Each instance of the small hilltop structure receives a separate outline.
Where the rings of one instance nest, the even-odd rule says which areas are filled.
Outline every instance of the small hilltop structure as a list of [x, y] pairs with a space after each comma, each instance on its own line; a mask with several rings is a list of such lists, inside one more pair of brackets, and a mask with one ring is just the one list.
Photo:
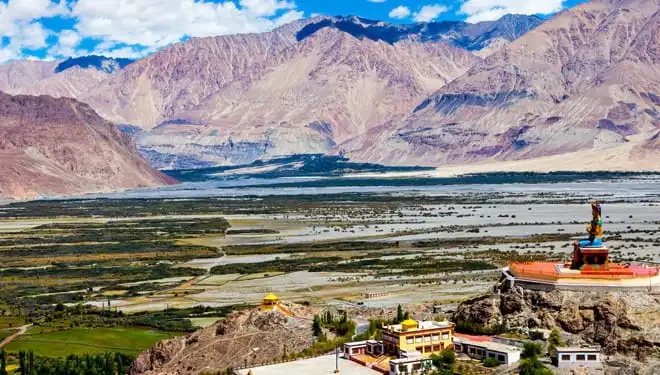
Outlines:
[[592, 219], [586, 228], [588, 237], [574, 243], [571, 263], [535, 262], [512, 263], [502, 271], [501, 289], [510, 289], [517, 286], [527, 289], [549, 291], [557, 289], [564, 290], [584, 290], [604, 288], [611, 289], [634, 289], [647, 290], [655, 286], [660, 286], [660, 269], [644, 265], [624, 265], [611, 262], [608, 249], [603, 240], [603, 227], [602, 210], [600, 202], [595, 202], [591, 204], [592, 210]]
[[280, 305], [280, 299], [275, 294], [271, 293], [268, 293], [262, 300], [260, 306], [260, 310], [263, 312], [275, 311]]
[[[301, 319], [307, 321], [311, 321], [311, 319], [305, 316], [301, 316], [293, 312], [290, 307], [288, 309], [278, 296], [273, 293], [269, 293], [260, 301], [259, 311], [263, 313], [266, 312], [278, 312], [289, 318]], [[292, 310], [296, 310], [295, 308]]]

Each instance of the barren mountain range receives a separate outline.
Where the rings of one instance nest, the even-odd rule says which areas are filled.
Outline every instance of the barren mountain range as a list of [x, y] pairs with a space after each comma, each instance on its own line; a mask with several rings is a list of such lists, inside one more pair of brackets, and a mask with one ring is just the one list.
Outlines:
[[[356, 160], [393, 164], [441, 166], [536, 159], [557, 162], [557, 169], [579, 166], [583, 169], [653, 169], [658, 157], [660, 58], [659, 0], [593, 0], [544, 20], [531, 16], [506, 16], [497, 21], [474, 24], [451, 22], [396, 25], [354, 17], [317, 17], [291, 23], [267, 33], [195, 38], [169, 46], [136, 62], [106, 60], [55, 62], [17, 61], [0, 66], [0, 90], [14, 94], [44, 94], [77, 98], [133, 136], [142, 154], [157, 168], [179, 168], [248, 163], [260, 158], [297, 153], [342, 153]], [[533, 163], [525, 163], [525, 168], [538, 169]]]
[[87, 105], [68, 98], [55, 99], [49, 96], [16, 96], [0, 93], [0, 197], [31, 198], [47, 195], [58, 195], [164, 185], [174, 183], [173, 179], [151, 168], [147, 162], [139, 156], [128, 135], [122, 133], [112, 124], [101, 118]]
[[[612, 0], [587, 3], [563, 12], [476, 64], [466, 73], [423, 101], [407, 119], [390, 125], [388, 130], [350, 141], [341, 146], [354, 158], [395, 164], [399, 163], [460, 164], [490, 159], [505, 160], [526, 159], [589, 150], [611, 149], [631, 142], [639, 146], [629, 155], [633, 169], [654, 169], [660, 157], [657, 153], [657, 134], [660, 129], [660, 97], [658, 93], [660, 77], [660, 3], [656, 0]], [[608, 169], [608, 162], [604, 157], [600, 165], [592, 165], [593, 169]]]
[[115, 72], [75, 66], [61, 73], [53, 73], [52, 63], [16, 62], [0, 67], [0, 77], [7, 75], [6, 71], [23, 69], [27, 74], [17, 82], [0, 78], [0, 89], [13, 93], [40, 94], [74, 97], [89, 104], [103, 117], [134, 133], [140, 149], [157, 168], [194, 167], [248, 162], [268, 156], [296, 153], [336, 152], [337, 145], [388, 123], [403, 121], [421, 101], [446, 84], [464, 73], [482, 59], [473, 53], [485, 54], [518, 37], [543, 22], [538, 17], [508, 16], [498, 21], [471, 25], [463, 22], [448, 22], [407, 25], [395, 25], [352, 17], [320, 17], [294, 22], [267, 33], [198, 38], [175, 44]]

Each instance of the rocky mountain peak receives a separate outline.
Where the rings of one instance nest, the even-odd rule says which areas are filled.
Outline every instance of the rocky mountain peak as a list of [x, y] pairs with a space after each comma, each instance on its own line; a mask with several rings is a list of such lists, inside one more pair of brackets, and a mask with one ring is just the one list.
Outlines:
[[536, 16], [514, 15], [507, 15], [496, 21], [473, 24], [460, 21], [448, 21], [406, 24], [390, 24], [385, 22], [366, 19], [354, 16], [338, 17], [326, 17], [310, 22], [299, 31], [296, 36], [298, 41], [302, 40], [325, 28], [333, 28], [347, 33], [359, 39], [365, 38], [375, 41], [382, 41], [392, 44], [404, 40], [431, 41], [445, 40], [457, 46], [470, 50], [480, 50], [489, 46], [493, 40], [502, 39], [509, 41], [514, 40], [542, 23], [543, 19]]

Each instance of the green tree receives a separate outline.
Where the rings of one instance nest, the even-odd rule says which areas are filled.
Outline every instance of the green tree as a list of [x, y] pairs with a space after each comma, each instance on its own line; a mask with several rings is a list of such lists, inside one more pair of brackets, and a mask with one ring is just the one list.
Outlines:
[[563, 341], [562, 341], [560, 332], [556, 329], [553, 329], [549, 337], [548, 353], [549, 357], [551, 357], [553, 360], [557, 358], [557, 350], [556, 348], [564, 345]]
[[552, 372], [548, 369], [545, 368], [543, 364], [539, 361], [538, 357], [542, 352], [542, 345], [530, 342], [526, 342], [524, 346], [523, 351], [521, 355], [522, 359], [519, 366], [520, 375], [552, 375]]
[[318, 338], [319, 337], [321, 336], [323, 332], [322, 333], [321, 321], [320, 317], [318, 315], [314, 315], [312, 327], [313, 335]]
[[403, 309], [401, 305], [398, 305], [397, 310], [396, 320], [395, 323], [400, 323], [405, 320], [404, 318], [404, 314]]
[[520, 375], [553, 375], [552, 371], [544, 367], [542, 363], [536, 358], [531, 358], [527, 359], [520, 360], [519, 371]]
[[526, 342], [524, 345], [523, 350], [520, 356], [524, 359], [537, 359], [539, 355], [543, 354], [542, 353], [542, 348], [541, 344], [539, 344], [531, 342]]
[[6, 368], [6, 354], [3, 349], [0, 348], [0, 375], [6, 375], [8, 374]]
[[453, 368], [456, 361], [456, 356], [453, 350], [449, 349], [446, 349], [439, 354], [434, 354], [430, 357], [433, 365], [437, 370], [435, 373], [442, 375], [449, 375], [453, 374]]
[[498, 360], [494, 358], [490, 357], [486, 358], [482, 361], [482, 362], [485, 367], [492, 368], [498, 367], [500, 364]]

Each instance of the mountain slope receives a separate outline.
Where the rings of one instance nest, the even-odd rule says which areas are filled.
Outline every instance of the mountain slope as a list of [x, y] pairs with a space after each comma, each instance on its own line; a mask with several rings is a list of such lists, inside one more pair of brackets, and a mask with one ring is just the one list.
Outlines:
[[103, 117], [130, 131], [140, 146], [140, 152], [159, 168], [190, 168], [229, 164], [245, 164], [261, 158], [287, 154], [329, 152], [339, 143], [399, 124], [423, 99], [461, 75], [481, 60], [469, 51], [477, 51], [484, 56], [542, 23], [538, 17], [507, 16], [497, 21], [474, 24], [459, 22], [422, 23], [410, 25], [395, 25], [353, 17], [319, 17], [293, 22], [267, 33], [195, 38], [168, 47], [136, 62], [112, 60], [94, 56], [65, 60], [39, 69], [30, 62], [16, 62], [31, 72], [25, 79], [3, 85], [2, 75], [7, 66], [0, 66], [0, 89], [13, 94], [48, 94], [55, 97], [72, 97], [89, 104]]
[[101, 56], [86, 56], [75, 58], [71, 58], [61, 61], [41, 61], [19, 60], [0, 65], [0, 91], [15, 95], [47, 95], [55, 97], [68, 97], [75, 98], [87, 92], [106, 79], [132, 62], [133, 60], [108, 58]]
[[46, 96], [13, 96], [0, 92], [0, 196], [21, 199], [49, 195], [71, 194], [163, 185], [173, 183], [172, 179], [152, 169], [145, 160], [138, 156], [130, 139], [111, 124], [100, 118], [89, 106], [70, 99], [56, 99]]
[[16, 94], [24, 87], [30, 86], [55, 75], [55, 68], [59, 62], [50, 61], [16, 60], [8, 62], [4, 64], [0, 65], [0, 90], [12, 94]]
[[[638, 139], [647, 139], [660, 128], [660, 104], [657, 88], [660, 83], [660, 4], [655, 0], [597, 0], [563, 12], [489, 57], [421, 103], [408, 119], [391, 126], [390, 131], [354, 139], [340, 146], [350, 156], [363, 160], [390, 163], [461, 164], [489, 159], [511, 160], [541, 157], [583, 150], [612, 148], [631, 141], [631, 135], [639, 134]], [[607, 168], [604, 164], [593, 168]]]
[[375, 125], [403, 118], [424, 97], [464, 72], [476, 59], [467, 52], [450, 46], [442, 42], [429, 42], [424, 44], [408, 41], [399, 42], [392, 45], [381, 41], [359, 40], [344, 32], [327, 29], [284, 50], [260, 65], [254, 65], [251, 78], [243, 77], [208, 97], [193, 109], [184, 111], [172, 117], [180, 124], [168, 124], [166, 128], [183, 130], [190, 129], [190, 124], [203, 124], [191, 141], [187, 135], [184, 140], [195, 145], [205, 144], [252, 143], [264, 155], [323, 152], [329, 151], [337, 144], [367, 131]]
[[328, 18], [317, 18], [289, 24], [270, 33], [200, 38], [174, 45], [129, 66], [82, 98], [107, 118], [118, 123], [136, 125], [148, 130], [137, 138], [145, 155], [158, 167], [184, 168], [222, 164], [242, 164], [273, 155], [327, 152], [336, 145], [385, 122], [402, 119], [422, 99], [463, 73], [478, 60], [466, 50], [454, 47], [442, 41], [420, 42], [406, 39], [395, 43], [356, 37], [337, 28], [324, 28], [299, 39], [300, 30]]

